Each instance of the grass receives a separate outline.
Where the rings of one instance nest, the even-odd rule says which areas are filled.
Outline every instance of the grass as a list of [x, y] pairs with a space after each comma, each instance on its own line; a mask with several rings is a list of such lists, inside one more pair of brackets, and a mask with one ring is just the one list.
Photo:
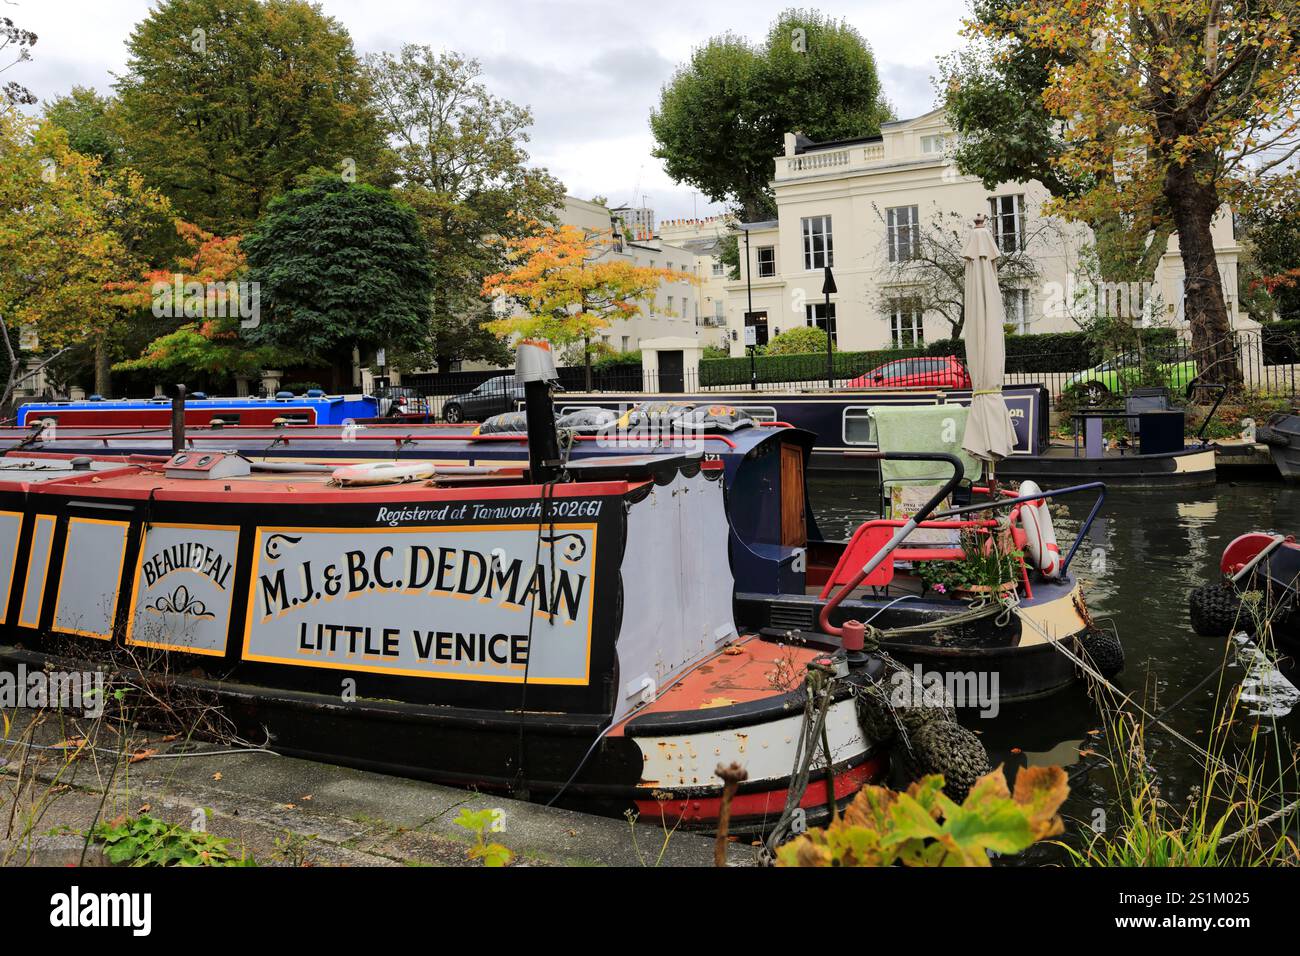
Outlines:
[[[1242, 707], [1240, 682], [1227, 687], [1226, 669], [1235, 644], [1227, 638], [1206, 747], [1201, 748], [1202, 778], [1186, 800], [1177, 805], [1163, 796], [1158, 772], [1151, 762], [1147, 736], [1156, 719], [1099, 688], [1096, 698], [1102, 703], [1114, 785], [1119, 797], [1118, 826], [1105, 826], [1078, 846], [1060, 842], [1074, 865], [1084, 867], [1300, 867], [1300, 851], [1294, 834], [1300, 815], [1300, 767], [1296, 750], [1274, 718], [1251, 716]], [[1272, 653], [1272, 615], [1267, 594], [1257, 591], [1246, 595], [1241, 608], [1253, 619], [1256, 644], [1267, 654]]]

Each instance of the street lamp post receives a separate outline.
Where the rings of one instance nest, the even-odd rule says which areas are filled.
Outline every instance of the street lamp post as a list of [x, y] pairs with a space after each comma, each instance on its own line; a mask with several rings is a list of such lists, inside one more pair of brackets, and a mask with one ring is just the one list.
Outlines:
[[834, 390], [833, 346], [831, 330], [831, 295], [837, 292], [836, 286], [830, 265], [826, 265], [824, 281], [822, 291], [825, 297], [824, 317], [826, 337], [827, 374], [829, 389]]
[[751, 361], [751, 390], [756, 390], [757, 386], [756, 361], [756, 330], [754, 323], [752, 300], [752, 262], [750, 256], [750, 238], [748, 224], [745, 224], [745, 268], [747, 291], [747, 310], [745, 320], [745, 342], [748, 348]]

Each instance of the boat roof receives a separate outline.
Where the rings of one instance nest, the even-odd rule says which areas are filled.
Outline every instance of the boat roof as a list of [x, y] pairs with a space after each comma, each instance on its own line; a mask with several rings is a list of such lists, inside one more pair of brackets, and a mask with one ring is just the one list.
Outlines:
[[[450, 468], [431, 479], [369, 486], [339, 486], [331, 476], [340, 462], [324, 465], [300, 464], [298, 470], [255, 471], [238, 477], [186, 478], [168, 476], [166, 460], [126, 456], [91, 459], [38, 453], [0, 458], [0, 492], [116, 499], [245, 501], [258, 504], [292, 498], [294, 503], [384, 503], [403, 504], [464, 496], [469, 488], [475, 498], [517, 497], [530, 486], [522, 467], [463, 469]], [[615, 456], [592, 460], [593, 469], [575, 468], [574, 481], [552, 485], [546, 495], [559, 498], [597, 494], [618, 494], [661, 477], [661, 472], [678, 470], [695, 460], [688, 456], [669, 455], [661, 456]]]
[[[322, 394], [264, 398], [255, 396], [233, 397], [186, 396], [185, 403], [187, 407], [234, 409], [263, 407], [269, 405], [329, 405], [352, 401], [374, 401], [372, 396], [355, 395], [351, 396]], [[19, 407], [19, 412], [53, 412], [74, 410], [105, 411], [160, 407], [171, 407], [172, 399], [163, 396], [149, 399], [116, 399], [32, 402], [25, 403]]]
[[[333, 460], [387, 458], [390, 451], [400, 451], [402, 458], [419, 458], [424, 451], [429, 459], [519, 459], [527, 450], [527, 437], [521, 434], [472, 435], [473, 426], [397, 424], [350, 425], [318, 425], [186, 427], [187, 446], [197, 451], [234, 451], [255, 458], [308, 458], [325, 456]], [[811, 442], [811, 434], [788, 425], [764, 423], [730, 432], [626, 434], [612, 440], [596, 435], [577, 435], [571, 457], [614, 454], [673, 454], [694, 449], [724, 458], [744, 457], [777, 434]], [[170, 456], [173, 445], [169, 427], [143, 428], [60, 426], [51, 439], [42, 437], [30, 429], [0, 429], [0, 450], [62, 452], [102, 455], [123, 454]]]

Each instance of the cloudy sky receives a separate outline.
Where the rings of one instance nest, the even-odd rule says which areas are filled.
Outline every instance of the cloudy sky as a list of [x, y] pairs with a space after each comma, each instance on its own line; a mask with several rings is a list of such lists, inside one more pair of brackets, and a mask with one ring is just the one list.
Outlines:
[[[482, 61], [486, 82], [495, 94], [532, 107], [535, 117], [530, 150], [534, 161], [549, 168], [580, 198], [604, 195], [618, 205], [644, 195], [660, 219], [719, 211], [688, 187], [674, 184], [653, 156], [647, 117], [674, 68], [708, 37], [729, 31], [757, 40], [782, 8], [800, 5], [794, 0], [658, 0], [636, 3], [590, 0], [320, 0], [323, 10], [346, 25], [361, 53], [396, 49], [408, 41], [461, 52]], [[18, 80], [42, 97], [54, 96], [79, 83], [108, 91], [114, 73], [124, 69], [126, 39], [134, 23], [147, 15], [152, 0], [0, 0], [0, 13], [39, 35], [33, 61], [10, 69], [5, 78]], [[954, 49], [966, 0], [866, 0], [854, 3], [819, 3], [821, 11], [849, 21], [867, 38], [876, 55], [884, 89], [902, 118], [925, 112], [935, 104], [931, 81], [936, 57]]]

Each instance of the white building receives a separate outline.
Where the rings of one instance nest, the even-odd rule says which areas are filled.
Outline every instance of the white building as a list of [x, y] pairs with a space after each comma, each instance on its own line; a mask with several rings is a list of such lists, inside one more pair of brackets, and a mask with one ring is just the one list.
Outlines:
[[658, 235], [661, 240], [692, 252], [695, 256], [696, 294], [698, 336], [705, 345], [726, 347], [729, 340], [727, 329], [727, 269], [721, 257], [720, 243], [739, 225], [733, 216], [719, 215], [705, 218], [667, 220], [659, 223]]
[[[696, 250], [654, 235], [652, 227], [629, 241], [618, 226], [621, 221], [618, 212], [596, 203], [567, 196], [560, 217], [562, 223], [606, 236], [602, 257], [621, 258], [637, 266], [681, 272], [696, 276], [700, 274], [699, 255]], [[701, 318], [699, 286], [689, 281], [672, 281], [664, 280], [652, 300], [642, 303], [642, 314], [628, 319], [617, 320], [599, 334], [601, 341], [617, 352], [636, 351], [642, 338], [695, 336], [705, 330], [697, 324]], [[720, 326], [716, 326], [713, 338], [720, 340]]]
[[[1084, 226], [1044, 217], [1040, 211], [1049, 194], [1039, 182], [1003, 184], [990, 193], [977, 178], [961, 175], [949, 158], [955, 138], [941, 109], [919, 117], [885, 124], [879, 136], [816, 144], [797, 134], [786, 134], [784, 155], [775, 158], [773, 182], [777, 219], [741, 225], [741, 279], [725, 282], [727, 320], [733, 354], [743, 354], [746, 313], [750, 313], [760, 343], [794, 326], [824, 325], [828, 318], [840, 350], [860, 350], [920, 344], [951, 336], [951, 326], [940, 313], [916, 309], [915, 286], [900, 278], [897, 263], [909, 261], [915, 238], [931, 217], [956, 213], [966, 228], [981, 214], [988, 218], [1001, 248], [1012, 250], [1019, 242], [1038, 267], [1038, 277], [1005, 295], [1009, 325], [1024, 333], [1076, 331], [1088, 301], [1086, 261], [1092, 233]], [[1108, 290], [1108, 295], [1124, 292], [1145, 322], [1182, 325], [1182, 267], [1176, 240], [1172, 238], [1151, 282], [1133, 290]], [[1213, 227], [1230, 319], [1234, 328], [1255, 327], [1236, 303], [1236, 267], [1240, 250], [1227, 209]], [[832, 267], [836, 288], [828, 308], [822, 293], [825, 266]]]

